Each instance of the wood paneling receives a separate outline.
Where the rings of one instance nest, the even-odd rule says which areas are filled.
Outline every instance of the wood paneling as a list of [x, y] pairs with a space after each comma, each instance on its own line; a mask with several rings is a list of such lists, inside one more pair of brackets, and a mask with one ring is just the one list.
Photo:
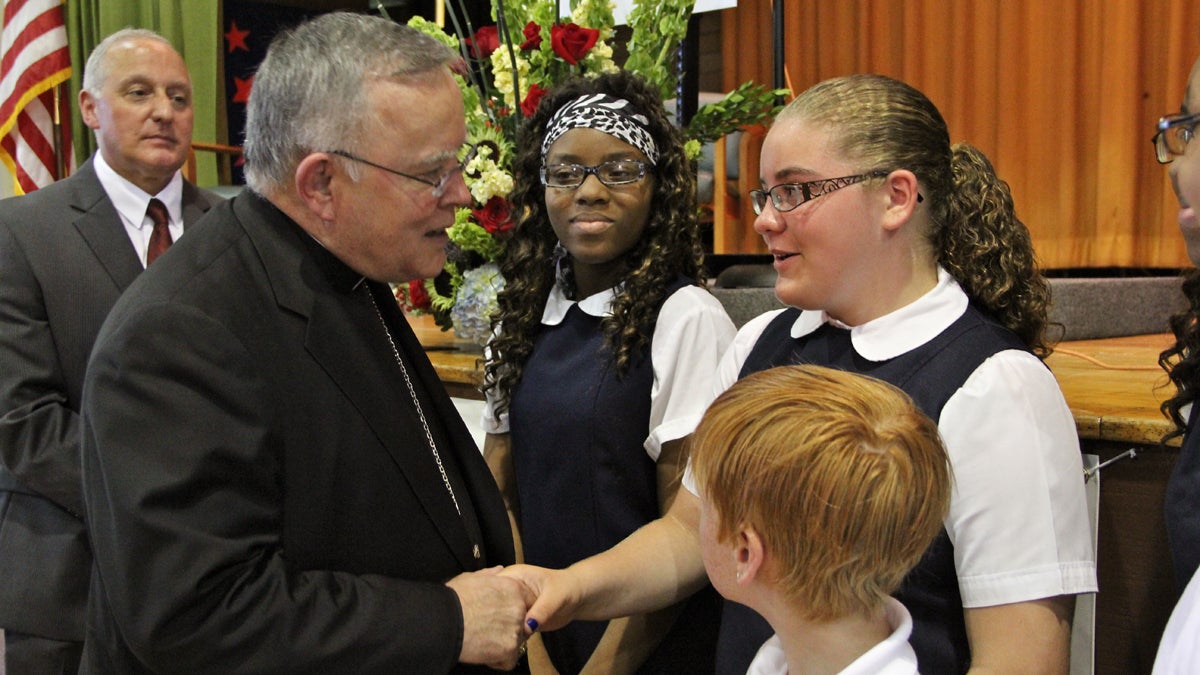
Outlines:
[[[857, 72], [877, 72], [910, 82], [929, 96], [946, 118], [953, 141], [967, 141], [985, 151], [1012, 188], [1019, 215], [1030, 228], [1044, 267], [1180, 267], [1189, 264], [1175, 223], [1176, 203], [1164, 168], [1155, 163], [1149, 141], [1157, 117], [1179, 109], [1190, 67], [1200, 54], [1200, 0], [1109, 0], [855, 0], [842, 2], [787, 0], [785, 7], [785, 60], [789, 86], [796, 92], [826, 78]], [[725, 89], [749, 79], [770, 85], [772, 73], [771, 0], [740, 0], [737, 8], [722, 12]], [[741, 228], [753, 221], [743, 198]], [[757, 251], [751, 236], [743, 252]]]

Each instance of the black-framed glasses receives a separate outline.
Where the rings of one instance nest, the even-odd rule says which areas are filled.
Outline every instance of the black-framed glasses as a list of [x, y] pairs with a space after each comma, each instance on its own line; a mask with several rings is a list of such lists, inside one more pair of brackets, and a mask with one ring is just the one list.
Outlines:
[[649, 167], [647, 163], [634, 159], [620, 159], [606, 162], [592, 166], [569, 163], [543, 165], [540, 172], [541, 181], [546, 187], [559, 188], [578, 188], [589, 175], [595, 175], [602, 184], [609, 187], [634, 183], [644, 179]]
[[1200, 112], [1190, 114], [1177, 114], [1165, 116], [1159, 119], [1156, 126], [1157, 131], [1151, 140], [1155, 148], [1156, 159], [1159, 163], [1167, 164], [1183, 154], [1189, 142], [1194, 138], [1197, 126], [1200, 122]]
[[887, 177], [889, 171], [877, 170], [861, 174], [796, 183], [782, 183], [765, 190], [753, 190], [749, 193], [755, 214], [761, 214], [769, 198], [776, 211], [781, 212], [789, 212], [806, 202], [840, 189], [869, 179]]
[[349, 152], [340, 150], [327, 151], [332, 154], [382, 170], [389, 173], [420, 182], [433, 187], [432, 196], [436, 199], [443, 195], [451, 177], [457, 172], [461, 173], [465, 166], [477, 155], [477, 147], [469, 144], [464, 147], [466, 151], [462, 158], [449, 170], [435, 180], [402, 172], [370, 161]]

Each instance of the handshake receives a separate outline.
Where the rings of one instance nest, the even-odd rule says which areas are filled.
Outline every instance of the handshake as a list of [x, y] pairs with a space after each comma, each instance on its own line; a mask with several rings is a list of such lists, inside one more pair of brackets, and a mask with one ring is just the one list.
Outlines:
[[552, 570], [526, 565], [514, 565], [507, 568], [497, 567], [458, 575], [445, 584], [457, 594], [462, 608], [464, 629], [460, 662], [485, 665], [495, 669], [512, 670], [525, 652], [525, 643], [538, 628], [555, 629], [569, 623], [574, 617], [574, 603], [569, 602], [567, 592], [573, 575], [565, 570]]

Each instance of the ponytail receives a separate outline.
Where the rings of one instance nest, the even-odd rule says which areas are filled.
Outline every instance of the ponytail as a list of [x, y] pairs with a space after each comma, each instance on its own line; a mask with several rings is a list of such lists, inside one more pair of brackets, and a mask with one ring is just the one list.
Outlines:
[[932, 232], [939, 263], [957, 280], [972, 301], [1013, 332], [1039, 357], [1044, 358], [1053, 350], [1044, 340], [1050, 297], [1049, 285], [1039, 269], [1028, 229], [1016, 216], [1009, 186], [997, 176], [991, 163], [977, 148], [965, 143], [953, 145], [951, 163], [953, 181], [944, 225]]

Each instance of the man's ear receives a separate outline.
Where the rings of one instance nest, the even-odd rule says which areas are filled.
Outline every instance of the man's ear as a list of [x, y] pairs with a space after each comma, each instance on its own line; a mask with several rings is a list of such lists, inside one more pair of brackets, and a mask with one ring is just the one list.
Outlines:
[[294, 173], [298, 198], [317, 218], [326, 223], [336, 221], [336, 200], [334, 194], [334, 161], [328, 153], [311, 153], [301, 160]]
[[911, 219], [919, 204], [924, 203], [924, 197], [920, 194], [918, 181], [913, 171], [902, 169], [891, 172], [886, 178], [883, 188], [886, 202], [882, 225], [886, 230], [897, 230]]
[[98, 129], [100, 125], [96, 109], [97, 102], [92, 93], [86, 90], [79, 91], [79, 107], [82, 119], [87, 127], [94, 129]]

